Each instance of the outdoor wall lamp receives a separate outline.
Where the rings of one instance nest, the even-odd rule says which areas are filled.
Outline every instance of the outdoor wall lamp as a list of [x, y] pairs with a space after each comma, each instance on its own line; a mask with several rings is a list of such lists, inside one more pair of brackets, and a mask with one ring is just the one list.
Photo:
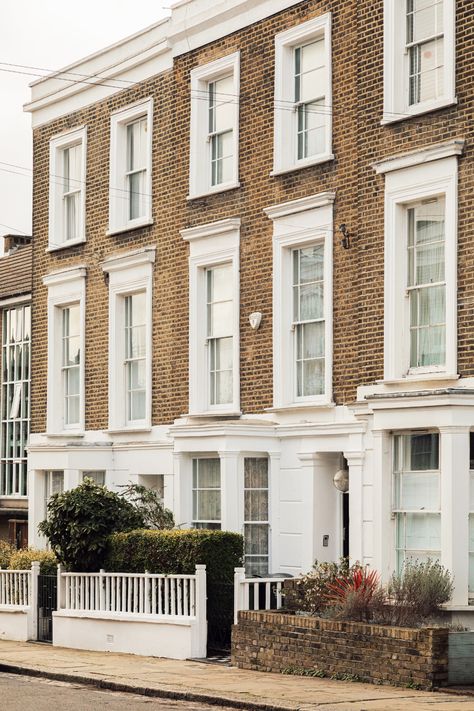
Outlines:
[[345, 249], [349, 249], [351, 245], [350, 238], [350, 234], [345, 223], [344, 223], [339, 226], [339, 230], [342, 234], [342, 238], [340, 242], [341, 246]]

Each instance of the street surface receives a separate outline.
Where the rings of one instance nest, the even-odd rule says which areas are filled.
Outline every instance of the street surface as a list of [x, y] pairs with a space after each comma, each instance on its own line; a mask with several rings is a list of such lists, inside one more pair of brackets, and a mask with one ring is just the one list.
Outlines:
[[205, 704], [144, 697], [132, 694], [98, 690], [92, 687], [10, 674], [0, 673], [0, 710], [6, 711], [100, 711], [104, 708], [108, 711], [178, 711], [231, 711], [222, 707], [205, 705]]

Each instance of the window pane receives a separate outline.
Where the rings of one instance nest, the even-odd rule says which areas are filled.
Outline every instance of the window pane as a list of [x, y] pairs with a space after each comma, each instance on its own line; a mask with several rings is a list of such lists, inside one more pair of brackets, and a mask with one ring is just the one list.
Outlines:
[[244, 486], [249, 489], [254, 488], [268, 488], [268, 460], [265, 458], [245, 458], [244, 463]]
[[268, 525], [263, 524], [245, 524], [244, 528], [245, 548], [245, 555], [268, 555]]
[[233, 330], [233, 305], [232, 301], [216, 303], [211, 305], [210, 312], [209, 335], [215, 337], [226, 336], [232, 334]]
[[268, 521], [268, 490], [253, 490], [251, 489], [244, 492], [244, 515], [246, 521]]

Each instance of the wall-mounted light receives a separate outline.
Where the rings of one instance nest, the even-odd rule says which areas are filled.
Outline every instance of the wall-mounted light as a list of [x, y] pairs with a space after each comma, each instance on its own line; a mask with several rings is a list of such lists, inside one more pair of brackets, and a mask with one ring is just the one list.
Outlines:
[[340, 467], [333, 477], [333, 483], [336, 489], [346, 494], [349, 490], [349, 470], [348, 466], [347, 461], [342, 455], [341, 457]]
[[249, 322], [252, 329], [257, 331], [261, 323], [262, 317], [262, 313], [260, 312], [255, 312], [249, 315]]
[[345, 223], [344, 223], [339, 226], [339, 230], [343, 236], [340, 242], [341, 246], [345, 249], [349, 249], [351, 245], [350, 238], [351, 236]]

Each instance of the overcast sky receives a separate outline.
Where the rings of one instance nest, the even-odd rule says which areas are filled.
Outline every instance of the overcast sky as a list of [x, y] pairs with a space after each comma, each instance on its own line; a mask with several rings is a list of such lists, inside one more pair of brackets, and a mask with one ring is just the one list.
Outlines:
[[22, 65], [55, 70], [152, 24], [168, 14], [163, 8], [169, 6], [169, 0], [81, 0], [80, 5], [57, 0], [0, 0], [0, 235], [14, 231], [31, 233], [31, 177], [32, 159], [31, 116], [23, 112], [22, 106], [29, 98], [28, 84], [38, 77], [14, 72], [42, 73], [33, 69], [10, 65]]

